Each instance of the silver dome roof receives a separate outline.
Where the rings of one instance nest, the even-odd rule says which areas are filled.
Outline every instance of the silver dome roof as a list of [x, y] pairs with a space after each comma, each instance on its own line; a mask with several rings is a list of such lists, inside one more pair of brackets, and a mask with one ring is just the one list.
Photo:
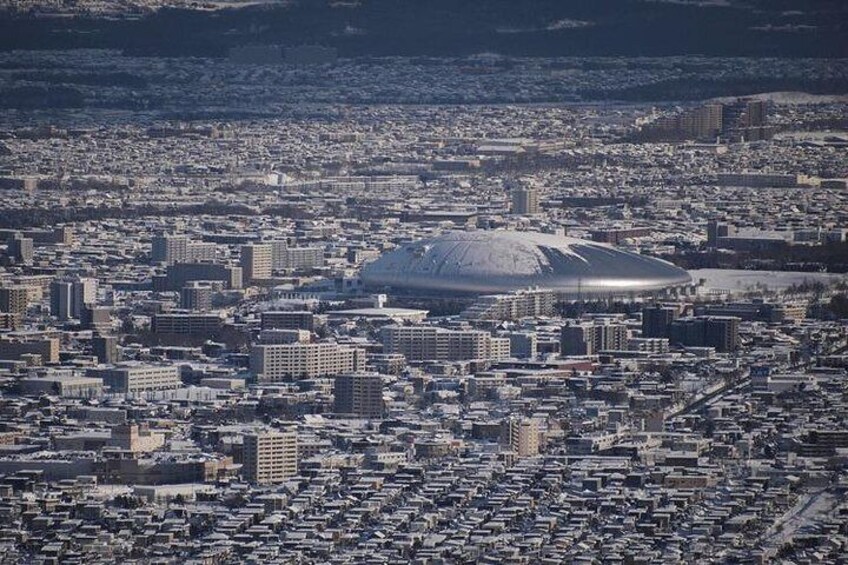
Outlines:
[[459, 293], [496, 293], [536, 287], [577, 295], [621, 295], [657, 291], [690, 283], [691, 279], [687, 272], [665, 261], [621, 250], [604, 244], [578, 239], [531, 232], [499, 231], [458, 231], [404, 245], [383, 255], [376, 261], [364, 267], [361, 278], [365, 286], [426, 293], [438, 292]]

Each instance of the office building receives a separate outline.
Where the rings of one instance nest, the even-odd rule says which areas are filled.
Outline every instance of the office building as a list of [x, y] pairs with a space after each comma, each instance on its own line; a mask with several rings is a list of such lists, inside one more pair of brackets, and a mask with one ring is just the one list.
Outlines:
[[707, 246], [713, 248], [718, 247], [719, 242], [719, 238], [727, 237], [731, 235], [733, 230], [729, 224], [715, 220], [709, 220], [707, 227]]
[[358, 372], [364, 365], [364, 351], [355, 348], [329, 343], [305, 344], [301, 342], [291, 344], [271, 345], [263, 344], [253, 346], [251, 350], [250, 363], [251, 368], [260, 383], [326, 376], [344, 373]]
[[383, 377], [378, 374], [347, 374], [336, 376], [334, 383], [334, 412], [341, 414], [350, 414], [364, 418], [381, 418], [384, 412], [383, 391]]
[[107, 443], [108, 446], [135, 453], [144, 453], [154, 451], [162, 447], [165, 441], [165, 434], [155, 432], [150, 430], [147, 424], [142, 425], [134, 424], [119, 424], [112, 428], [111, 435]]
[[272, 246], [269, 244], [249, 244], [241, 247], [241, 254], [240, 263], [244, 279], [247, 282], [267, 280], [271, 278], [272, 270]]
[[246, 434], [243, 438], [243, 462], [242, 473], [245, 480], [252, 483], [261, 484], [271, 484], [283, 482], [297, 474], [298, 459], [297, 455], [298, 443], [296, 432], [263, 431], [255, 433]]

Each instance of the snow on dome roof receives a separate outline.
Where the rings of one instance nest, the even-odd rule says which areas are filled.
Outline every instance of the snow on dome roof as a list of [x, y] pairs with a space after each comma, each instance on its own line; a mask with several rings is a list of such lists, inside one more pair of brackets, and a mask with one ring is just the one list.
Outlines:
[[579, 239], [532, 232], [484, 230], [466, 232], [458, 231], [446, 233], [434, 238], [407, 244], [385, 254], [364, 268], [360, 277], [366, 286], [421, 292], [488, 293], [507, 292], [530, 287], [538, 287], [562, 292], [589, 295], [625, 294], [657, 291], [690, 283], [692, 278], [683, 270], [665, 261], [625, 251], [603, 244]]

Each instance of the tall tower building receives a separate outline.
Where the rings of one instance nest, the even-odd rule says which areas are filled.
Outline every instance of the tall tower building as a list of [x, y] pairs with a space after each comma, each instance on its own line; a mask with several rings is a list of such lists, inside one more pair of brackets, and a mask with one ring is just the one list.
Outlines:
[[271, 244], [250, 244], [241, 246], [241, 255], [240, 262], [245, 280], [249, 282], [260, 280], [267, 280], [271, 278], [273, 249]]
[[534, 187], [516, 187], [511, 191], [512, 207], [512, 214], [519, 215], [538, 214], [540, 211], [538, 190]]
[[60, 320], [81, 319], [84, 308], [96, 305], [97, 291], [97, 280], [92, 278], [80, 278], [69, 281], [53, 281], [50, 286], [50, 300], [51, 314]]
[[50, 285], [50, 307], [51, 315], [61, 320], [67, 320], [72, 318], [73, 284], [67, 281], [53, 281]]
[[336, 376], [334, 383], [334, 412], [342, 414], [351, 414], [365, 418], [381, 418], [384, 412], [383, 393], [383, 378], [377, 374], [350, 374]]
[[263, 484], [280, 483], [297, 474], [297, 437], [296, 432], [263, 431], [244, 435], [243, 452], [243, 467], [242, 471], [244, 479], [252, 483]]
[[84, 309], [88, 306], [92, 306], [96, 304], [97, 294], [97, 280], [92, 278], [77, 278], [73, 283], [73, 291], [72, 314], [74, 318], [79, 319], [82, 317]]

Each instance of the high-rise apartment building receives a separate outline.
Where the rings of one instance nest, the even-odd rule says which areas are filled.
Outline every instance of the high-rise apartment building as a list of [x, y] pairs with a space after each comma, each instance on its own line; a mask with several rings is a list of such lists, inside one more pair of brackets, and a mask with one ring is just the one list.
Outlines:
[[97, 298], [97, 280], [92, 278], [79, 278], [73, 281], [73, 300], [71, 310], [74, 318], [79, 319], [83, 315], [83, 311], [86, 307], [95, 305]]
[[61, 320], [67, 320], [72, 318], [73, 287], [72, 283], [65, 281], [55, 281], [50, 284], [50, 309], [51, 315]]
[[716, 220], [709, 220], [707, 227], [707, 246], [713, 248], [718, 247], [719, 238], [726, 237], [732, 234], [732, 229], [730, 225], [724, 222], [720, 222]]
[[164, 235], [154, 236], [152, 243], [152, 259], [154, 263], [164, 263], [168, 265], [186, 261], [187, 257], [188, 243], [188, 239], [186, 236]]
[[314, 331], [317, 324], [317, 318], [314, 313], [307, 311], [270, 311], [261, 313], [261, 325], [262, 329], [301, 329], [310, 331]]
[[80, 317], [81, 326], [85, 329], [94, 330], [99, 333], [107, 333], [111, 330], [112, 320], [112, 308], [101, 306], [86, 305], [82, 310]]
[[336, 376], [334, 383], [334, 412], [341, 414], [350, 414], [364, 418], [381, 418], [384, 412], [383, 391], [383, 377], [378, 374], [347, 374]]
[[95, 305], [97, 296], [97, 280], [90, 278], [79, 278], [72, 280], [53, 281], [50, 286], [50, 302], [51, 314], [60, 320], [78, 319], [82, 317], [84, 309]]
[[162, 263], [169, 265], [186, 262], [190, 263], [207, 262], [214, 262], [217, 255], [217, 244], [210, 242], [192, 242], [186, 235], [172, 235], [164, 234], [156, 236], [152, 239], [152, 252], [151, 256], [154, 263]]
[[507, 419], [502, 426], [502, 442], [510, 448], [519, 457], [532, 457], [539, 454], [539, 429], [538, 424], [535, 420], [529, 419]]
[[642, 338], [668, 338], [671, 324], [678, 316], [678, 308], [672, 306], [655, 305], [646, 307], [642, 311]]
[[159, 280], [154, 277], [154, 289], [159, 290], [179, 291], [193, 281], [220, 281], [226, 289], [242, 289], [243, 275], [241, 267], [208, 263], [176, 263], [167, 268], [166, 275]]
[[362, 350], [333, 343], [294, 343], [290, 344], [263, 344], [253, 346], [251, 350], [250, 365], [259, 382], [272, 382], [303, 378], [309, 378], [357, 372], [364, 366], [365, 355]]
[[241, 247], [241, 254], [240, 263], [244, 279], [249, 282], [271, 279], [273, 250], [271, 244], [249, 244]]
[[322, 248], [316, 247], [287, 247], [280, 257], [280, 263], [274, 265], [275, 270], [277, 268], [285, 270], [304, 270], [313, 269], [324, 265], [324, 252]]
[[0, 312], [21, 314], [25, 313], [28, 305], [28, 301], [29, 291], [28, 287], [19, 285], [14, 286], [0, 287]]
[[40, 356], [42, 364], [55, 364], [59, 362], [59, 339], [56, 338], [29, 337], [20, 339], [0, 339], [0, 360], [19, 360], [25, 355], [35, 355]]
[[490, 333], [480, 330], [451, 330], [429, 326], [388, 326], [381, 329], [383, 352], [387, 354], [402, 354], [410, 361], [418, 361], [437, 360], [452, 361], [482, 359], [502, 359], [510, 357], [509, 338], [494, 338]]
[[669, 343], [686, 346], [703, 347], [713, 347], [720, 352], [733, 352], [739, 348], [739, 328], [740, 318], [728, 316], [699, 316], [690, 318], [684, 318], [676, 320], [670, 325]]
[[529, 317], [550, 316], [554, 313], [557, 300], [555, 292], [543, 290], [522, 290], [513, 293], [486, 295], [481, 296], [468, 308], [462, 312], [461, 317], [470, 320], [498, 320], [511, 321]]
[[20, 234], [15, 234], [8, 242], [7, 246], [8, 254], [16, 263], [26, 265], [32, 265], [34, 257], [34, 243], [32, 238], [25, 237]]
[[199, 281], [191, 281], [188, 285], [180, 289], [180, 308], [195, 311], [209, 311], [212, 307], [212, 300], [213, 290], [210, 285]]
[[118, 346], [118, 340], [117, 336], [107, 335], [109, 336], [93, 336], [91, 343], [92, 353], [96, 356], [99, 362], [103, 364], [113, 364], [119, 361]]
[[680, 116], [680, 128], [687, 137], [692, 137], [698, 139], [705, 139], [717, 136], [722, 130], [723, 105], [719, 104], [708, 104], [687, 112]]
[[297, 467], [298, 463], [297, 452], [298, 441], [296, 432], [263, 431], [244, 435], [243, 441], [243, 466], [242, 471], [244, 479], [252, 483], [263, 484], [271, 484], [283, 482], [289, 478], [297, 475]]
[[594, 321], [567, 324], [561, 328], [561, 351], [563, 356], [576, 355], [595, 355], [601, 351], [610, 350], [618, 351], [627, 349], [627, 326], [610, 320], [592, 320]]
[[540, 211], [538, 189], [534, 187], [516, 187], [511, 191], [512, 209], [512, 213], [518, 215], [538, 214]]
[[538, 338], [536, 333], [532, 332], [514, 332], [507, 336], [510, 341], [510, 356], [517, 358], [527, 358], [531, 359], [536, 357], [538, 350]]
[[155, 334], [170, 334], [197, 335], [201, 336], [206, 335], [211, 336], [220, 330], [224, 321], [220, 313], [169, 313], [154, 315], [152, 321], [152, 332]]

